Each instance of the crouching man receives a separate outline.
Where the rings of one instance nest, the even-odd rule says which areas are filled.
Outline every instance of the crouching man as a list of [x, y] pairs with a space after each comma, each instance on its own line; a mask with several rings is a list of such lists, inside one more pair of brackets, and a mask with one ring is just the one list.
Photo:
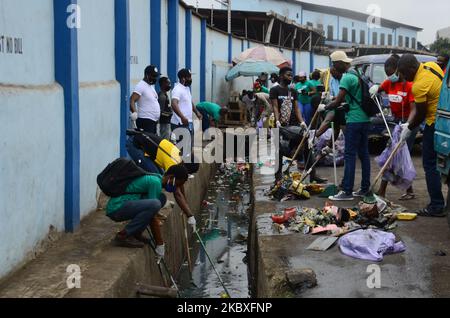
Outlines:
[[[163, 189], [170, 193], [176, 192], [176, 189], [182, 187], [188, 179], [188, 173], [186, 169], [183, 165], [174, 165], [168, 169], [164, 176], [157, 175], [157, 174], [138, 177], [129, 184], [126, 189], [126, 194], [116, 197], [111, 198], [108, 203], [106, 211], [109, 218], [116, 222], [121, 222], [130, 221], [123, 230], [117, 234], [114, 241], [118, 246], [130, 248], [143, 248], [148, 241], [144, 238], [143, 233], [149, 225], [150, 226], [156, 243], [156, 251], [159, 257], [164, 257], [165, 251], [165, 246], [161, 231], [159, 222], [155, 217], [159, 211], [166, 203], [166, 197], [162, 192]], [[189, 224], [195, 228], [196, 221], [193, 215], [187, 215]]]

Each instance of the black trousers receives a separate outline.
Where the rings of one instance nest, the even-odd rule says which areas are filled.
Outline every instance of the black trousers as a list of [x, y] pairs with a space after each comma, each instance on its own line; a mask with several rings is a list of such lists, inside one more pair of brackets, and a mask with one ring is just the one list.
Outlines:
[[136, 123], [138, 128], [139, 129], [149, 133], [156, 134], [157, 134], [157, 122], [149, 119], [138, 118]]

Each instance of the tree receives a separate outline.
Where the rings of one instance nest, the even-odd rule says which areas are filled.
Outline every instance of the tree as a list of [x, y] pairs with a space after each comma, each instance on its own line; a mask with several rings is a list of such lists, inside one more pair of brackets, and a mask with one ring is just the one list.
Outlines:
[[432, 51], [438, 54], [450, 54], [450, 39], [446, 38], [438, 38], [430, 47]]

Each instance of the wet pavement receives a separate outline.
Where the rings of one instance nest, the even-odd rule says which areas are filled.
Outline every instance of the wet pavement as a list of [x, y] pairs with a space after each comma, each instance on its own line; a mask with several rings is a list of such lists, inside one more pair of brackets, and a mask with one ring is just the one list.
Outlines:
[[224, 296], [225, 291], [219, 279], [207, 257], [208, 253], [211, 258], [229, 293], [232, 298], [250, 298], [246, 259], [247, 255], [247, 243], [249, 220], [249, 211], [251, 203], [251, 192], [250, 177], [247, 170], [237, 171], [237, 165], [229, 165], [219, 168], [216, 177], [212, 180], [200, 214], [198, 220], [201, 235], [206, 247], [207, 253], [200, 247], [198, 240], [193, 247], [193, 260], [194, 266], [191, 280], [187, 264], [185, 262], [182, 278], [183, 297], [192, 298], [219, 298]]
[[[310, 235], [296, 234], [291, 232], [280, 235], [271, 225], [270, 214], [285, 208], [297, 206], [312, 208], [322, 208], [327, 200], [313, 196], [311, 200], [279, 202], [272, 201], [263, 194], [273, 183], [273, 175], [270, 170], [270, 163], [255, 169], [254, 179], [255, 189], [255, 211], [257, 219], [259, 251], [263, 266], [260, 266], [258, 296], [273, 297], [286, 297], [286, 288], [282, 284], [286, 270], [311, 268], [317, 276], [318, 286], [294, 296], [301, 297], [395, 297], [403, 298], [414, 297], [450, 297], [450, 229], [446, 219], [435, 219], [419, 218], [411, 222], [398, 222], [398, 228], [393, 231], [397, 238], [406, 244], [407, 249], [405, 253], [386, 256], [382, 262], [376, 264], [381, 271], [381, 289], [371, 289], [367, 283], [372, 272], [367, 272], [373, 263], [351, 258], [342, 254], [336, 245], [326, 252], [314, 252], [306, 249], [318, 237]], [[418, 175], [414, 185], [417, 199], [401, 203], [411, 212], [427, 206], [428, 200], [425, 179], [420, 157], [416, 156], [413, 158]], [[396, 204], [403, 193], [399, 189], [389, 186], [387, 198]], [[319, 168], [319, 174], [333, 181], [333, 168]], [[372, 161], [372, 181], [380, 169]], [[361, 172], [358, 162], [355, 187], [359, 186]], [[349, 208], [357, 204], [357, 200], [337, 205]], [[338, 169], [338, 181], [343, 177], [343, 167]], [[445, 194], [448, 190], [444, 186]]]

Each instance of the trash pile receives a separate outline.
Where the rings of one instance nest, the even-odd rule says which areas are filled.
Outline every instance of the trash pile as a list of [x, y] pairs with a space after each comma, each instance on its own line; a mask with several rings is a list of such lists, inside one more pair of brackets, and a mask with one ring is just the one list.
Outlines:
[[302, 175], [298, 172], [293, 172], [286, 176], [280, 181], [275, 184], [266, 194], [268, 196], [275, 200], [277, 200], [282, 202], [290, 200], [307, 200], [311, 198], [311, 195], [317, 195], [323, 193], [325, 190], [325, 185], [313, 184], [306, 185], [302, 183]]
[[340, 208], [328, 202], [322, 209], [299, 207], [292, 207], [272, 215], [273, 227], [281, 233], [287, 230], [292, 232], [315, 235], [324, 234], [328, 236], [319, 238], [307, 249], [319, 251], [327, 251], [340, 237], [339, 244], [342, 252], [346, 255], [357, 258], [375, 261], [381, 261], [384, 254], [402, 252], [406, 250], [404, 243], [395, 243], [395, 235], [389, 232], [397, 228], [397, 220], [414, 220], [418, 215], [406, 212], [404, 208], [376, 197], [378, 202], [372, 205], [361, 202], [353, 209]]
[[[345, 148], [345, 138], [343, 133], [340, 133], [339, 137], [336, 140], [335, 146], [336, 148], [336, 165], [339, 167], [344, 166]], [[327, 146], [329, 142], [332, 138], [332, 130], [330, 129], [323, 134], [323, 135], [319, 137], [314, 147], [315, 153], [319, 153]], [[319, 161], [322, 166], [332, 167], [334, 164], [334, 160], [332, 152]]]

